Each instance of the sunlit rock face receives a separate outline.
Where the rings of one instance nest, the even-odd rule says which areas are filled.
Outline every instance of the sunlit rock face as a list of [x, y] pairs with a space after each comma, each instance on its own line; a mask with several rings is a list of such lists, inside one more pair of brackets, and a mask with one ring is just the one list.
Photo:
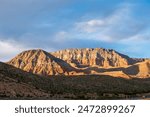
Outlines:
[[10, 61], [8, 63], [16, 67], [26, 71], [38, 74], [45, 75], [60, 75], [64, 74], [64, 76], [68, 72], [74, 69], [68, 64], [64, 61], [55, 57], [52, 55], [44, 51], [39, 49], [40, 50], [33, 50], [25, 51], [20, 54], [14, 58]]
[[55, 52], [51, 53], [52, 54], [56, 57], [61, 59], [65, 61], [70, 64], [73, 64], [79, 67], [82, 66], [96, 66], [108, 68], [111, 67], [122, 67], [133, 64], [137, 62], [137, 60], [132, 59], [125, 55], [123, 55], [113, 50], [106, 49], [100, 48], [86, 48], [84, 49], [68, 49]]
[[137, 78], [146, 78], [150, 77], [150, 60], [142, 59], [134, 59], [127, 56], [119, 53], [113, 50], [100, 48], [86, 48], [84, 49], [67, 49], [49, 53], [43, 50], [38, 49], [36, 50], [31, 50], [25, 51], [21, 53], [7, 63], [23, 70], [29, 72], [46, 76], [55, 75], [89, 75], [93, 74], [100, 75], [108, 75], [117, 77], [130, 78], [136, 77]]

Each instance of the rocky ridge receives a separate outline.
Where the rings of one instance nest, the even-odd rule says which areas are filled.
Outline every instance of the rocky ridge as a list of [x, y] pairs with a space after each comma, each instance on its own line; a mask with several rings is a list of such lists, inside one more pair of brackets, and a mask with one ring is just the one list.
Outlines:
[[56, 52], [52, 52], [51, 54], [58, 58], [59, 58], [67, 62], [68, 63], [78, 67], [85, 66], [96, 66], [105, 68], [116, 67], [124, 67], [136, 63], [142, 60], [134, 59], [133, 59], [125, 55], [119, 53], [111, 49], [95, 48], [87, 48], [83, 49], [71, 49], [61, 50]]
[[25, 51], [21, 53], [16, 57], [12, 59], [12, 60], [7, 63], [11, 65], [12, 65], [25, 71], [26, 71], [38, 74], [45, 75], [45, 76], [48, 75], [62, 75], [62, 74], [66, 75], [71, 71], [73, 70], [73, 67], [72, 67], [67, 63], [64, 61], [60, 59], [55, 57], [49, 53], [45, 51], [39, 49], [37, 50], [31, 50]]
[[108, 75], [118, 77], [130, 78], [132, 77], [145, 78], [149, 77], [150, 71], [149, 73], [150, 67], [149, 60], [141, 59], [135, 59], [119, 53], [113, 50], [100, 48], [86, 48], [84, 49], [67, 49], [49, 53], [45, 51], [39, 49], [37, 50], [31, 50], [25, 51], [21, 53], [17, 56], [8, 62], [8, 64], [12, 65], [25, 71], [26, 71], [46, 76], [55, 75], [90, 75], [94, 74], [101, 75]]

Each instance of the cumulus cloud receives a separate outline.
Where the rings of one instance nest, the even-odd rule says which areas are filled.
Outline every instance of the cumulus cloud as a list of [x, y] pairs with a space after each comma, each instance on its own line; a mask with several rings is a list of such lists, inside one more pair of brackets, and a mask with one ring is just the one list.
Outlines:
[[6, 61], [11, 60], [9, 59], [16, 56], [16, 54], [20, 53], [20, 52], [25, 50], [29, 48], [27, 47], [26, 47], [23, 45], [22, 45], [19, 43], [11, 39], [12, 40], [6, 40], [8, 41], [2, 40], [0, 40], [0, 61]]

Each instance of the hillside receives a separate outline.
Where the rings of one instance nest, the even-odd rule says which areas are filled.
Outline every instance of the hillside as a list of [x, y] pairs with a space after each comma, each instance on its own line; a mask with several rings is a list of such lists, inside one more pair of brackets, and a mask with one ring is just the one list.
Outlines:
[[145, 61], [138, 63], [135, 64], [126, 68], [125, 70], [124, 68], [124, 73], [128, 74], [133, 77], [146, 77], [144, 78], [149, 77], [150, 77], [150, 60], [145, 60]]
[[83, 49], [70, 49], [62, 50], [50, 53], [56, 57], [61, 59], [67, 62], [68, 63], [78, 67], [87, 66], [97, 66], [106, 68], [115, 67], [124, 67], [128, 65], [131, 65], [140, 61], [140, 60], [133, 59], [125, 55], [119, 53], [115, 51], [110, 49], [98, 48], [87, 48]]
[[26, 71], [47, 76], [48, 75], [66, 75], [71, 71], [75, 69], [69, 65], [69, 64], [62, 60], [58, 58], [57, 58], [50, 54], [45, 51], [39, 49], [37, 50], [33, 50], [25, 51], [21, 53], [10, 61], [8, 62], [9, 64], [21, 69], [25, 71]]
[[[150, 67], [149, 62], [145, 62], [150, 60], [138, 59], [131, 58], [125, 55], [119, 53], [113, 50], [111, 50], [100, 48], [87, 48], [85, 49], [68, 49], [49, 53], [43, 50], [37, 49], [39, 50], [31, 50], [25, 51], [21, 53], [7, 63], [23, 70], [29, 72], [42, 75], [44, 76], [59, 75], [108, 75], [116, 77], [131, 78], [149, 78], [150, 76], [150, 72], [149, 74]], [[134, 74], [130, 73], [132, 72], [136, 73]]]
[[23, 71], [12, 66], [4, 63], [0, 63], [0, 99], [123, 99], [142, 98], [145, 93], [148, 97], [149, 96], [150, 88], [150, 79], [129, 79], [131, 80], [121, 78], [117, 78], [109, 76], [103, 75], [99, 75], [67, 76], [57, 76], [59, 75], [47, 77], [37, 75]]
[[12, 66], [0, 62], [0, 99], [37, 99], [41, 97], [45, 98], [45, 99], [49, 97], [50, 94], [45, 93], [44, 91], [39, 88], [38, 87], [40, 81], [41, 83], [40, 77], [32, 74], [30, 73], [25, 72]]

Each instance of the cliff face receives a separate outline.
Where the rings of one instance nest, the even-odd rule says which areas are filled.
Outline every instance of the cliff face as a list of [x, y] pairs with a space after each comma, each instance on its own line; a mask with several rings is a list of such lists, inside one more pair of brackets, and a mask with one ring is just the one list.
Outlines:
[[20, 54], [8, 62], [8, 64], [12, 65], [25, 71], [26, 71], [46, 76], [53, 75], [89, 75], [93, 74], [102, 75], [108, 75], [118, 77], [130, 78], [131, 77], [145, 78], [150, 77], [150, 64], [149, 60], [139, 59], [134, 59], [127, 56], [119, 53], [113, 50], [109, 50], [100, 48], [91, 49], [87, 48], [88, 49], [68, 49], [55, 52], [51, 53], [46, 52], [42, 50], [33, 50], [25, 51]]
[[97, 66], [106, 68], [113, 67], [124, 67], [135, 63], [139, 61], [134, 59], [127, 57], [129, 56], [123, 55], [113, 50], [109, 50], [100, 48], [91, 49], [87, 48], [85, 49], [68, 49], [55, 52], [51, 53], [52, 54], [56, 57], [61, 59], [72, 65], [79, 67], [84, 66]]
[[71, 66], [62, 60], [58, 58], [57, 58], [50, 54], [44, 51], [39, 49], [40, 50], [31, 50], [23, 52], [14, 58], [10, 61], [8, 62], [9, 64], [26, 71], [38, 74], [45, 75], [55, 75], [68, 74], [66, 73], [73, 70], [73, 68]]

